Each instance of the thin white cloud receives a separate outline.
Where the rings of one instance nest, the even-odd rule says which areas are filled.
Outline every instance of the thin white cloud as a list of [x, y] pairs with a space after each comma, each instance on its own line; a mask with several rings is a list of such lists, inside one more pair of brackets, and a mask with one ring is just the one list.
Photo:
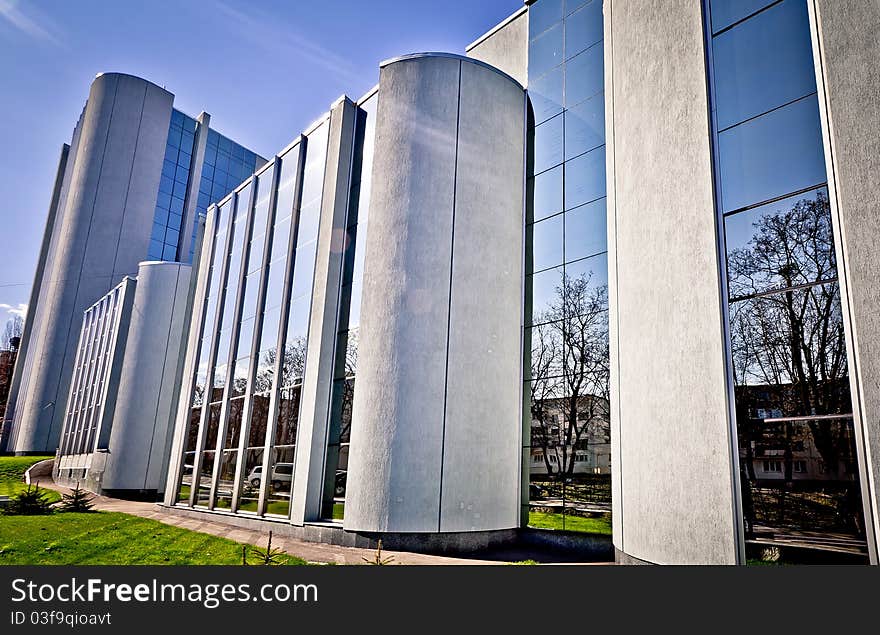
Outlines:
[[22, 3], [18, 0], [0, 0], [0, 22], [4, 21], [23, 34], [34, 39], [60, 46], [61, 42], [55, 33], [57, 30], [53, 22], [35, 9], [34, 3], [27, 3], [28, 15], [21, 8]]
[[5, 310], [9, 314], [14, 316], [18, 316], [22, 318], [26, 316], [28, 305], [23, 303], [19, 303], [19, 304], [15, 306], [3, 303], [0, 303], [0, 310]]
[[226, 17], [234, 28], [235, 33], [243, 36], [253, 45], [261, 48], [268, 53], [283, 56], [320, 67], [347, 82], [355, 81], [359, 78], [354, 65], [347, 59], [323, 47], [300, 32], [290, 23], [280, 22], [277, 17], [251, 7], [245, 12], [230, 6], [221, 0], [215, 3], [216, 12]]

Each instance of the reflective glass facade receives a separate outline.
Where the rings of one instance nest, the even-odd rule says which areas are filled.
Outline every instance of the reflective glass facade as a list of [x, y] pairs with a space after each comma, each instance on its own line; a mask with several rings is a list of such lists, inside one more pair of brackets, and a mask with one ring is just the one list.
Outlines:
[[100, 448], [99, 435], [105, 408], [105, 401], [119, 329], [121, 307], [127, 286], [132, 282], [126, 279], [84, 313], [69, 396], [67, 402], [67, 410], [59, 446], [59, 456], [83, 454], [90, 453]]
[[[187, 189], [194, 170], [198, 168], [194, 161], [196, 137], [200, 123], [177, 110], [172, 111], [150, 242], [147, 257], [151, 260], [178, 260], [178, 248], [181, 244], [181, 236], [189, 241], [189, 251], [181, 255], [181, 261], [191, 262], [194, 245], [196, 223], [193, 217], [192, 227], [183, 228], [187, 198]], [[198, 199], [196, 204], [197, 214], [205, 214], [209, 204], [221, 199], [246, 178], [263, 162], [257, 155], [214, 131], [208, 130], [206, 149], [199, 182]]]
[[602, 0], [539, 0], [529, 7], [529, 94], [534, 113], [533, 161], [529, 176], [526, 235], [525, 396], [524, 468], [529, 474], [530, 526], [611, 534], [610, 450], [607, 261], [603, 40]]
[[213, 236], [203, 243], [203, 257], [209, 261], [200, 321], [191, 337], [198, 337], [198, 363], [195, 371], [177, 495], [178, 504], [285, 518], [290, 512], [299, 400], [307, 348], [312, 286], [327, 148], [329, 123], [326, 118], [213, 210]]
[[747, 557], [778, 558], [777, 545], [794, 545], [796, 553], [867, 557], [844, 328], [829, 201], [807, 5], [805, 0], [737, 2], [713, 0], [706, 3], [710, 59], [710, 82], [714, 136], [717, 211], [724, 241], [730, 355], [734, 388], [740, 474]]

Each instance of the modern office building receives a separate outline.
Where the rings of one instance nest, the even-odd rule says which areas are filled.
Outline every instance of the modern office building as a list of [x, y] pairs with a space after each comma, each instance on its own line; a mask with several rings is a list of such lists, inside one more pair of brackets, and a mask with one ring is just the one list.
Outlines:
[[96, 77], [70, 143], [63, 146], [33, 286], [22, 344], [3, 428], [3, 447], [19, 453], [53, 453], [59, 442], [84, 310], [119, 284], [125, 276], [137, 275], [139, 262], [149, 260], [190, 263], [197, 217], [266, 160], [210, 129], [210, 116], [203, 112], [196, 120], [173, 108], [175, 95], [145, 80], [125, 74], [105, 73]]
[[[190, 283], [191, 304], [182, 332], [172, 439], [155, 440], [161, 417], [135, 424], [127, 446], [170, 443], [163, 503], [170, 511], [341, 544], [439, 550], [486, 548], [551, 527], [559, 545], [613, 543], [619, 562], [670, 564], [743, 564], [756, 560], [878, 563], [880, 447], [880, 180], [880, 79], [880, 5], [849, 0], [535, 0], [474, 42], [464, 54], [415, 53], [381, 63], [378, 86], [356, 102], [345, 97], [208, 211]], [[92, 439], [130, 428], [116, 415], [108, 429], [93, 424]], [[89, 434], [69, 403], [74, 440]], [[62, 462], [93, 447], [62, 446]], [[165, 399], [154, 375], [150, 398]], [[88, 319], [83, 342], [97, 341]]]
[[72, 487], [78, 485], [100, 494], [153, 499], [164, 491], [171, 440], [171, 422], [176, 411], [182, 362], [191, 304], [190, 264], [167, 261], [140, 262], [137, 278], [127, 277], [84, 313], [62, 431], [53, 472], [56, 481]]

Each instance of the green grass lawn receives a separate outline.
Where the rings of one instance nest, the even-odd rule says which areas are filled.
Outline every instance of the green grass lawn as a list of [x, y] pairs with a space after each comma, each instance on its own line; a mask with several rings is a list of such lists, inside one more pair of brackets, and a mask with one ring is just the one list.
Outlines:
[[[0, 458], [0, 495], [13, 496], [26, 489], [27, 485], [23, 480], [25, 471], [37, 462], [54, 457], [48, 456], [8, 456]], [[52, 502], [60, 500], [61, 496], [56, 492], [41, 487], [45, 492], [48, 499]], [[51, 477], [44, 477], [47, 481]]]
[[[594, 518], [566, 515], [564, 519], [564, 530], [611, 536], [612, 532], [612, 527], [610, 513], [600, 517]], [[533, 528], [563, 530], [563, 515], [559, 513], [551, 513], [533, 511], [529, 512], [529, 526]]]
[[[57, 565], [71, 564], [94, 565], [232, 565], [241, 564], [242, 544], [226, 539], [163, 524], [157, 521], [120, 513], [101, 512], [84, 514], [60, 513], [47, 516], [7, 516], [0, 519], [0, 564]], [[307, 564], [304, 560], [284, 554], [283, 561], [287, 564]]]

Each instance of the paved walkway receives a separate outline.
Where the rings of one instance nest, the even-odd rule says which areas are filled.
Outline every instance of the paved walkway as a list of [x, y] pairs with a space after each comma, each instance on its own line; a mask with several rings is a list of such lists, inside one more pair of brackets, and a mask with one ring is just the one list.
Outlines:
[[[190, 518], [167, 512], [164, 508], [155, 503], [124, 500], [94, 495], [95, 508], [101, 511], [120, 512], [158, 521], [165, 524], [229, 539], [239, 542], [266, 547], [267, 532], [232, 526], [219, 520], [217, 515], [205, 520]], [[315, 563], [364, 564], [364, 558], [373, 559], [376, 554], [375, 550], [308, 542], [292, 538], [273, 535], [273, 547], [277, 547], [289, 554]], [[418, 565], [496, 565], [504, 563], [495, 561], [439, 556], [407, 552], [383, 551], [383, 557], [394, 557], [393, 564]], [[70, 490], [54, 483], [51, 479], [43, 477], [36, 480], [40, 486], [67, 494]]]

